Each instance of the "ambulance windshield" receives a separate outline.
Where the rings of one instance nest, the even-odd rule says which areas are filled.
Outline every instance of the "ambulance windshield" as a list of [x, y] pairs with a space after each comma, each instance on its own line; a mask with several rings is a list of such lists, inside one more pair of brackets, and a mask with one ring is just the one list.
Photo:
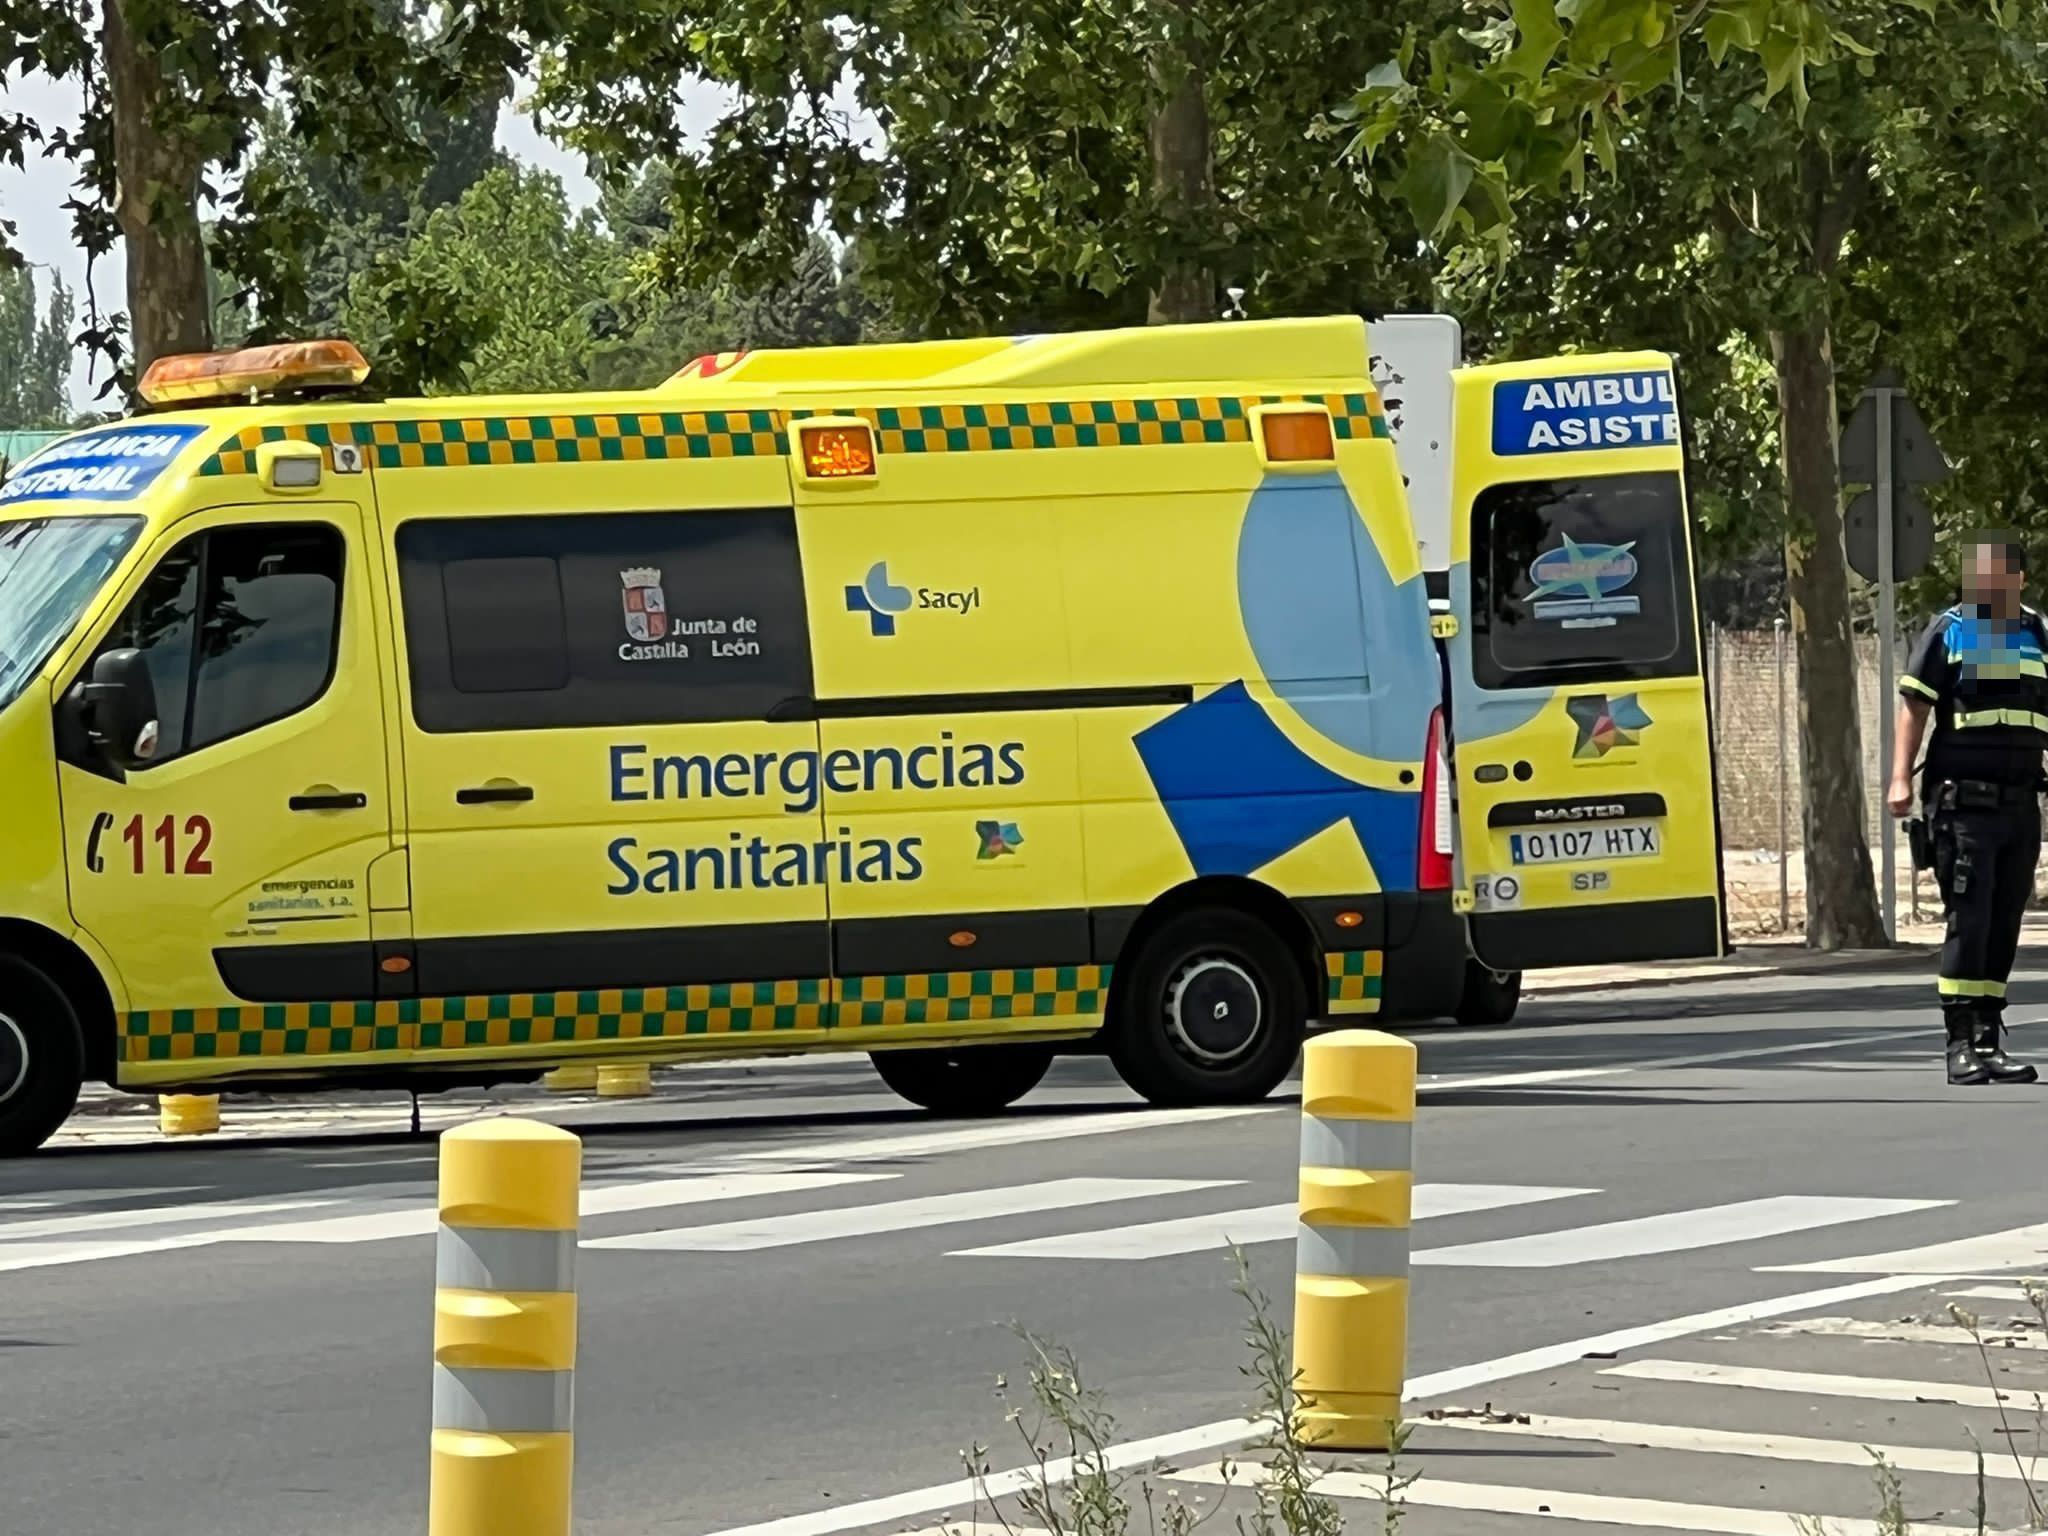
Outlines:
[[142, 519], [127, 516], [27, 518], [0, 522], [0, 709], [11, 703], [40, 669], [130, 547], [144, 524]]

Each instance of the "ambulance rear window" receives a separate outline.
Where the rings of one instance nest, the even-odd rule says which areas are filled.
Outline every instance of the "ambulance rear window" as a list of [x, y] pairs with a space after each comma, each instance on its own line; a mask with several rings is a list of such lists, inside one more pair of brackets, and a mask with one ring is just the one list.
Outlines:
[[1675, 473], [1657, 472], [1513, 483], [1482, 491], [1473, 507], [1471, 580], [1475, 680], [1484, 688], [1500, 689], [1691, 675], [1696, 669], [1695, 622], [1680, 479]]

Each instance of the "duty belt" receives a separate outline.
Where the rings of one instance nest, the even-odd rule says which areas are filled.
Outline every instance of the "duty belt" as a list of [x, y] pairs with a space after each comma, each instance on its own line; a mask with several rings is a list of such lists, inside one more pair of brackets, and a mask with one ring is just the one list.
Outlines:
[[2027, 804], [2035, 800], [2042, 788], [2037, 784], [2010, 784], [1979, 780], [1943, 780], [1930, 787], [1929, 804], [1936, 810], [2009, 808]]

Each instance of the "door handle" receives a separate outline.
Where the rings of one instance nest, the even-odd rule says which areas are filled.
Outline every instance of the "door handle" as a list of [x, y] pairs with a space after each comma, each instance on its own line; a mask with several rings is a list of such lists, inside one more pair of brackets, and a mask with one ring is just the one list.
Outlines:
[[465, 805], [525, 802], [533, 800], [534, 792], [531, 787], [513, 784], [493, 784], [482, 786], [458, 789], [455, 797], [458, 804]]
[[342, 792], [323, 789], [305, 792], [289, 797], [288, 808], [294, 811], [319, 811], [357, 809], [367, 807], [367, 794], [360, 792]]

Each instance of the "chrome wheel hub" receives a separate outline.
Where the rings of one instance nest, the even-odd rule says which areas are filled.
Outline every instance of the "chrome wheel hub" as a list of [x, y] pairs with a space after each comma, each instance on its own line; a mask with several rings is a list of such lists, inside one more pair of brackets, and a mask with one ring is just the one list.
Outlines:
[[1167, 1027], [1176, 1046], [1192, 1058], [1210, 1066], [1225, 1065], [1247, 1054], [1259, 1039], [1263, 1021], [1263, 1000], [1254, 978], [1237, 963], [1217, 956], [1193, 960], [1184, 966], [1168, 990], [1166, 1006]]

